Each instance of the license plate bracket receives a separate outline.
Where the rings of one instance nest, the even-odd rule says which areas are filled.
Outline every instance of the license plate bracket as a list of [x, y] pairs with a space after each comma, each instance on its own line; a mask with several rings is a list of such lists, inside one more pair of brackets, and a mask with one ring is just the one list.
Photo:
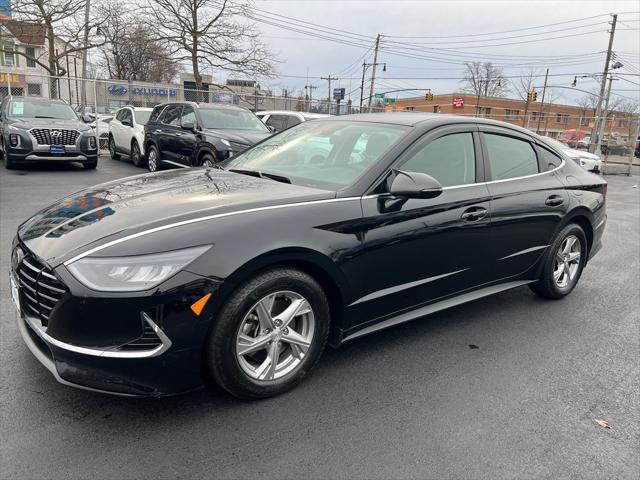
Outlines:
[[50, 153], [55, 154], [62, 154], [66, 153], [66, 149], [65, 146], [61, 145], [51, 145], [50, 148]]

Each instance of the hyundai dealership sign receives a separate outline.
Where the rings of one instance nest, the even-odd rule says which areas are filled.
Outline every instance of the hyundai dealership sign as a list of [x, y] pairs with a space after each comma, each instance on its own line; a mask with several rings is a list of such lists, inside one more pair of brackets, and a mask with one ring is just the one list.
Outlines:
[[[137, 96], [177, 97], [177, 89], [160, 87], [136, 87], [130, 87], [130, 95]], [[118, 84], [110, 84], [107, 89], [110, 94], [118, 96], [124, 96], [129, 90], [126, 85]]]

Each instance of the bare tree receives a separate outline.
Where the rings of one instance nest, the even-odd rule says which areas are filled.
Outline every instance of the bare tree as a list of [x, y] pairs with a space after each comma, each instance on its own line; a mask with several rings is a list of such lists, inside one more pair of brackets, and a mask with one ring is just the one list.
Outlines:
[[640, 102], [630, 98], [628, 99], [620, 97], [616, 97], [616, 108], [609, 110], [613, 113], [615, 113], [617, 121], [621, 121], [621, 125], [623, 125], [626, 130], [625, 132], [627, 137], [631, 140], [633, 146], [634, 137], [638, 121], [640, 121]]
[[496, 66], [491, 62], [466, 62], [462, 82], [465, 82], [465, 89], [473, 92], [475, 95], [487, 97], [499, 97], [509, 93], [509, 84], [502, 69]]
[[135, 80], [155, 82], [169, 82], [174, 80], [180, 69], [180, 64], [171, 57], [168, 46], [155, 38], [144, 23], [140, 21], [138, 10], [127, 10], [127, 4], [117, 0], [100, 3], [98, 7], [102, 17], [106, 19], [101, 28], [101, 33], [108, 42], [99, 48], [101, 56], [100, 66], [107, 70], [110, 78], [125, 80]]
[[198, 102], [202, 100], [202, 70], [209, 67], [252, 76], [270, 76], [273, 72], [274, 61], [273, 56], [262, 42], [261, 37], [251, 19], [250, 4], [244, 1], [230, 2], [226, 0], [149, 0], [148, 9], [155, 19], [151, 25], [158, 38], [162, 38], [168, 46], [171, 54], [177, 61], [191, 63], [196, 86]]
[[[13, 0], [12, 9], [16, 19], [26, 21], [25, 28], [32, 24], [43, 25], [45, 32], [45, 53], [38, 57], [31, 57], [24, 52], [13, 52], [37, 63], [51, 76], [62, 76], [67, 73], [66, 62], [67, 58], [78, 54], [86, 49], [90, 49], [103, 44], [104, 40], [96, 35], [90, 38], [89, 42], [85, 45], [82, 39], [85, 29], [95, 32], [104, 19], [96, 18], [90, 19], [89, 23], [85, 24], [84, 13], [87, 0]], [[50, 95], [55, 98], [59, 95], [55, 78], [50, 78]]]
[[526, 101], [529, 92], [535, 89], [537, 83], [539, 83], [539, 79], [542, 75], [542, 70], [533, 68], [529, 70], [521, 72], [520, 76], [521, 77], [511, 83], [512, 90], [521, 101]]

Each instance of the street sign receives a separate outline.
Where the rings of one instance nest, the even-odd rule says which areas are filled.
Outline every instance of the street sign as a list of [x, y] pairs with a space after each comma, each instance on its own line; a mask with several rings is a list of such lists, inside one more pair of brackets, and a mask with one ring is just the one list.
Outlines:
[[345, 97], [345, 88], [334, 88], [333, 91], [333, 98], [336, 100], [343, 100]]
[[385, 94], [383, 93], [375, 93], [374, 96], [374, 98], [382, 99], [385, 98]]
[[464, 98], [460, 97], [454, 97], [453, 100], [453, 107], [456, 108], [463, 108], [464, 106]]
[[384, 98], [384, 102], [386, 105], [390, 104], [394, 104], [396, 103], [396, 99], [394, 98]]

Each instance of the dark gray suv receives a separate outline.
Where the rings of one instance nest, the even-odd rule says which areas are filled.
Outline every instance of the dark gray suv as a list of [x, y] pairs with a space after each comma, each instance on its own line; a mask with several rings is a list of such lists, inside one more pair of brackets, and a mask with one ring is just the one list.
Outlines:
[[22, 163], [41, 162], [81, 162], [86, 169], [96, 169], [98, 157], [97, 140], [94, 132], [69, 105], [62, 100], [25, 97], [6, 97], [0, 105], [0, 151], [7, 169], [11, 169]]

